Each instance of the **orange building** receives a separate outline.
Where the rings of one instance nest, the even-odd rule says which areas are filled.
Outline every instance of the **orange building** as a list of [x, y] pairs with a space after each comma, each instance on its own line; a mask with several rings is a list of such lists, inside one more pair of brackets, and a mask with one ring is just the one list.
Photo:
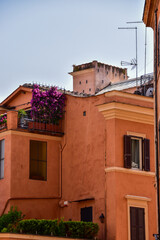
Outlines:
[[[28, 112], [31, 107], [30, 103], [32, 96], [33, 85], [25, 84], [18, 88], [0, 104], [0, 113], [7, 112], [7, 123], [0, 124], [0, 214], [7, 212], [11, 206], [16, 206], [29, 218], [59, 218], [64, 217], [65, 220], [80, 220], [98, 222], [100, 229], [98, 237], [102, 239], [114, 240], [125, 239], [149, 240], [156, 231], [156, 196], [154, 150], [154, 119], [153, 98], [132, 93], [144, 94], [144, 90], [151, 88], [152, 82], [151, 77], [144, 79], [145, 85], [142, 84], [142, 79], [125, 80], [115, 81], [108, 79], [107, 87], [103, 85], [104, 76], [98, 77], [103, 86], [99, 86], [99, 92], [91, 94], [81, 93], [81, 85], [77, 85], [74, 92], [65, 91], [66, 101], [64, 118], [59, 125], [54, 125], [49, 129], [41, 123], [35, 122], [28, 118], [19, 123], [18, 110], [23, 108]], [[85, 70], [77, 69], [74, 76], [75, 65], [73, 72], [73, 82], [80, 81], [81, 71], [83, 71], [83, 80], [91, 81], [95, 66], [92, 72], [89, 65], [89, 72], [85, 63]], [[45, 86], [40, 88], [45, 91]]]

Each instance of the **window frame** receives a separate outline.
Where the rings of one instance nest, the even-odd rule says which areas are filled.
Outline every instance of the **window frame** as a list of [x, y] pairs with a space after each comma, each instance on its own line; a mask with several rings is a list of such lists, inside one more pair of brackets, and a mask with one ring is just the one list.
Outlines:
[[138, 196], [128, 195], [125, 196], [125, 197], [127, 200], [127, 205], [128, 221], [128, 240], [131, 240], [131, 224], [130, 211], [130, 207], [143, 208], [144, 210], [144, 214], [145, 214], [144, 218], [145, 224], [145, 240], [149, 240], [148, 219], [148, 202], [152, 201], [151, 200], [150, 198]]
[[[3, 174], [1, 177], [1, 162], [3, 161], [4, 162], [5, 158], [5, 139], [1, 139], [0, 142], [0, 180], [4, 179], [4, 164], [3, 162]], [[2, 142], [4, 142], [4, 156], [2, 159], [1, 154], [1, 150]]]
[[139, 143], [139, 168], [135, 167], [132, 167], [132, 162], [133, 164], [132, 157], [132, 145], [131, 148], [131, 169], [136, 169], [134, 170], [140, 169], [138, 170], [143, 170], [143, 155], [142, 157], [143, 151], [142, 138], [141, 137], [131, 136], [131, 146], [132, 144], [132, 140], [137, 140]]
[[[30, 140], [30, 153], [29, 158], [30, 156], [29, 167], [29, 179], [31, 180], [46, 181], [47, 181], [47, 142], [45, 141], [34, 140]], [[44, 143], [46, 144], [46, 155], [45, 153], [46, 157], [46, 161], [44, 160], [35, 160], [38, 162], [43, 162], [41, 161], [46, 162], [46, 166], [45, 179], [38, 179], [38, 176], [37, 178], [33, 178], [33, 175], [31, 178], [31, 160], [32, 162], [31, 155], [31, 142], [35, 142]]]
[[[146, 134], [135, 133], [131, 132], [127, 132], [127, 135], [124, 135], [124, 167], [129, 169], [138, 170], [142, 171], [142, 170], [146, 171], [150, 171], [150, 139], [148, 139], [146, 138]], [[140, 140], [139, 141], [139, 154], [140, 164], [139, 168], [133, 167], [132, 166], [132, 139]]]
[[[93, 206], [84, 206], [86, 207], [81, 207], [80, 210], [80, 218], [81, 220], [79, 221], [92, 222], [93, 222]], [[91, 216], [91, 220], [90, 221], [86, 220], [82, 220], [84, 219], [84, 215], [82, 219], [82, 215], [85, 211], [86, 210], [90, 210]]]

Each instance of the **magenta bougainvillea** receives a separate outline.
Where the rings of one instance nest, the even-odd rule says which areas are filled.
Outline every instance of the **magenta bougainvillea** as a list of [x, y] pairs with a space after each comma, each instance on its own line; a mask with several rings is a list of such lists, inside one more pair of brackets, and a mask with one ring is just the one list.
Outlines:
[[1, 125], [7, 122], [7, 114], [1, 114], [0, 117], [0, 125]]
[[62, 92], [58, 91], [56, 87], [51, 87], [49, 90], [43, 91], [40, 90], [38, 85], [34, 85], [32, 93], [31, 108], [31, 116], [36, 120], [53, 121], [51, 122], [57, 123], [63, 116], [64, 112], [65, 100], [65, 96]]

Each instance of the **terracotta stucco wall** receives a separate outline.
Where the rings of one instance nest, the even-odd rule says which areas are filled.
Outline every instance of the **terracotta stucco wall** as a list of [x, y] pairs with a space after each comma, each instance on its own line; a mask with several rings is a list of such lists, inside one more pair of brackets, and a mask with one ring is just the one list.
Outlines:
[[[105, 216], [105, 174], [104, 170], [105, 166], [105, 121], [102, 115], [98, 110], [97, 105], [103, 102], [105, 100], [104, 96], [85, 98], [79, 98], [68, 96], [67, 99], [65, 119], [66, 123], [64, 141], [64, 148], [62, 156], [62, 167], [63, 165], [62, 173], [63, 177], [62, 182], [63, 195], [62, 196], [63, 199], [72, 201], [68, 207], [61, 209], [61, 216], [65, 216], [65, 220], [71, 219], [76, 220], [80, 220], [80, 209], [83, 207], [93, 206], [93, 221], [98, 223], [100, 226], [100, 238], [104, 233], [104, 224], [100, 224], [99, 217], [102, 212]], [[84, 201], [85, 199], [93, 197], [95, 200]], [[73, 202], [76, 200], [84, 200], [80, 202]], [[84, 111], [86, 112], [86, 116], [82, 116]]]
[[[7, 200], [10, 199], [9, 203], [6, 210], [7, 211], [11, 205], [17, 205], [22, 212], [29, 218], [53, 218], [58, 216], [57, 207], [58, 209], [58, 200], [61, 194], [60, 189], [60, 146], [61, 138], [48, 136], [38, 137], [37, 134], [31, 134], [22, 132], [14, 131], [9, 131], [7, 136], [5, 138], [5, 166], [4, 179], [0, 181], [2, 194], [1, 197], [1, 202], [4, 203], [0, 205], [2, 211]], [[30, 140], [34, 140], [47, 142], [47, 181], [35, 180], [29, 179], [30, 150]], [[4, 194], [3, 191], [3, 187], [4, 189]]]

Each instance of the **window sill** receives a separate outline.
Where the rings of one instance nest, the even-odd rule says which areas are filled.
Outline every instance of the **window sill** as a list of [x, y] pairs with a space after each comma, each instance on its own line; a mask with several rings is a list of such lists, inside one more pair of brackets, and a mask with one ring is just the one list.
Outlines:
[[124, 173], [128, 174], [132, 174], [144, 176], [155, 177], [155, 172], [145, 171], [138, 169], [130, 169], [119, 167], [109, 167], [105, 169], [106, 174], [107, 173], [112, 172]]

